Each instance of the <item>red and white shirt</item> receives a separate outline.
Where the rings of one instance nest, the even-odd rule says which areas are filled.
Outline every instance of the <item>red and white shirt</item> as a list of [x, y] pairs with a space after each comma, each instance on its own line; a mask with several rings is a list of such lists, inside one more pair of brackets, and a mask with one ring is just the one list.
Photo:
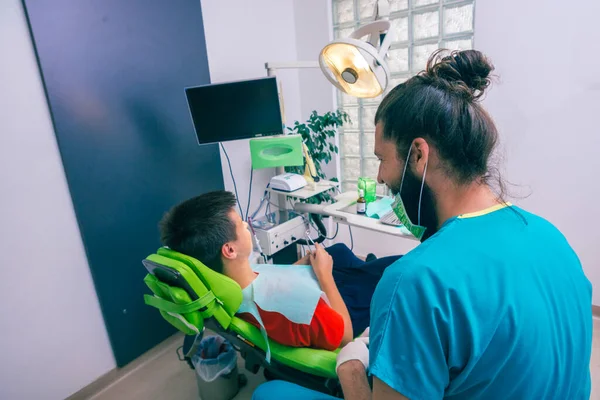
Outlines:
[[[269, 338], [283, 345], [294, 347], [307, 347], [328, 350], [332, 351], [340, 347], [344, 332], [344, 321], [341, 315], [332, 308], [321, 298], [318, 303], [310, 324], [301, 324], [295, 323], [289, 320], [282, 314], [263, 310], [257, 305], [257, 309], [264, 324], [265, 329]], [[254, 316], [249, 313], [239, 313], [239, 317], [260, 329], [260, 325]]]

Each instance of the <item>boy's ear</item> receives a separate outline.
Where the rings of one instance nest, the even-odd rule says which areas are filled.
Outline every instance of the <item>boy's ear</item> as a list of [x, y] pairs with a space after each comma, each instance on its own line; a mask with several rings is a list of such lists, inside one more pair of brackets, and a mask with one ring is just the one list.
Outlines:
[[226, 259], [227, 259], [231, 260], [236, 258], [237, 254], [236, 250], [232, 243], [231, 242], [227, 242], [222, 246], [221, 251], [222, 256]]

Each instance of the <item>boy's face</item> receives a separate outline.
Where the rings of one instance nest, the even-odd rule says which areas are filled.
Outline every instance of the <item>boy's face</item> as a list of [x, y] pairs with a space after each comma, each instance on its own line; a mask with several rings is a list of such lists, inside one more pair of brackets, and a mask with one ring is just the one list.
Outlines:
[[237, 212], [232, 209], [229, 214], [229, 216], [235, 225], [236, 231], [236, 235], [237, 239], [231, 243], [234, 248], [236, 252], [236, 258], [241, 259], [248, 259], [253, 249], [253, 245], [251, 233], [246, 222], [244, 222]]

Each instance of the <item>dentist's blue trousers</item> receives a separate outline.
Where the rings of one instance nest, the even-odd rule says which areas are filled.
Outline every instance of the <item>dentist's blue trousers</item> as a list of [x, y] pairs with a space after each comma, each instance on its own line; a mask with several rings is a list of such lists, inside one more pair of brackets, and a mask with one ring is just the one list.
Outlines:
[[332, 274], [337, 287], [350, 315], [355, 336], [360, 335], [366, 328], [370, 326], [370, 306], [372, 297], [376, 287], [385, 269], [402, 256], [392, 256], [384, 257], [368, 262], [362, 260], [355, 256], [353, 252], [344, 244], [338, 243], [325, 249], [331, 256], [333, 260], [333, 269]]

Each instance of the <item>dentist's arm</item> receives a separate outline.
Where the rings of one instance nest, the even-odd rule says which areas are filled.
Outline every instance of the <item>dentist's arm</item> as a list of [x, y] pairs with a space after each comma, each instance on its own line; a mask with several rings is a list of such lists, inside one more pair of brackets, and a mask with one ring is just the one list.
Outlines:
[[369, 337], [359, 337], [347, 345], [338, 352], [336, 370], [346, 400], [408, 400], [407, 398], [390, 387], [375, 376], [373, 378], [373, 391], [371, 392], [367, 378], [367, 371], [369, 364], [369, 351], [368, 347], [369, 341]]
[[338, 376], [346, 400], [409, 400], [408, 398], [397, 392], [376, 377], [373, 377], [373, 392], [371, 392], [367, 378], [367, 374], [364, 367], [360, 361], [354, 360], [343, 364], [337, 370]]
[[315, 243], [315, 251], [311, 253], [311, 264], [321, 288], [326, 295], [332, 308], [341, 315], [344, 321], [344, 333], [341, 344], [343, 346], [353, 340], [353, 335], [352, 324], [349, 313], [336, 285], [332, 275], [333, 265], [333, 259], [321, 245]]
[[337, 372], [344, 395], [344, 398], [348, 400], [372, 400], [372, 393], [367, 378], [367, 373], [362, 363], [356, 360], [352, 360], [343, 364], [338, 367]]

